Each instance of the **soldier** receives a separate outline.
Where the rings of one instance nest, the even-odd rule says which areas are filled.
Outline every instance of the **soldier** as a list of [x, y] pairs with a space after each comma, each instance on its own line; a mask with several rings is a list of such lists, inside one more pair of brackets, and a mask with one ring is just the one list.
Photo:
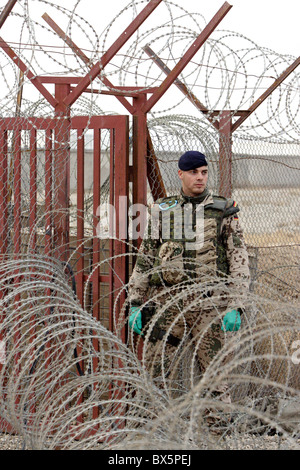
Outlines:
[[[201, 372], [204, 373], [213, 358], [220, 350], [224, 344], [226, 332], [239, 330], [241, 324], [245, 296], [248, 290], [250, 278], [247, 253], [238, 217], [239, 208], [233, 200], [212, 195], [207, 188], [208, 174], [208, 167], [205, 155], [197, 151], [188, 151], [180, 157], [178, 164], [178, 175], [181, 182], [181, 190], [179, 194], [158, 200], [150, 209], [147, 228], [129, 284], [129, 298], [130, 304], [129, 327], [138, 334], [150, 340], [145, 356], [147, 367], [155, 379], [163, 374], [169, 377], [174, 376], [174, 359], [179, 346], [187, 335], [192, 337], [197, 348], [197, 356]], [[151, 322], [151, 315], [145, 320], [146, 307], [150, 298], [156, 320]], [[219, 389], [224, 401], [230, 401], [225, 387]]]

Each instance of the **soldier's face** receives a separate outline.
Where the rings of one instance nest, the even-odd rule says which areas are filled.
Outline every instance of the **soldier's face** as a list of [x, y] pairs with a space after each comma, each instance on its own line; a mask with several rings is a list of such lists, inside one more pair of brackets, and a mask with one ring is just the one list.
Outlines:
[[182, 182], [182, 189], [185, 195], [192, 197], [199, 195], [205, 190], [207, 184], [208, 176], [208, 168], [206, 165], [201, 167], [187, 171], [178, 170], [178, 175]]

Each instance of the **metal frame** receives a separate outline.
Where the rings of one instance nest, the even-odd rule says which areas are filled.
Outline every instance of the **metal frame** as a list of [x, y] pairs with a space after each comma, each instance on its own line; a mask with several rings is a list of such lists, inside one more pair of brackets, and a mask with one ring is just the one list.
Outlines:
[[[68, 169], [64, 162], [66, 161], [65, 156], [68, 151], [68, 133], [70, 110], [70, 106], [76, 102], [83, 92], [89, 92], [88, 87], [95, 78], [100, 79], [105, 85], [113, 87], [112, 83], [106, 78], [103, 72], [106, 66], [120, 49], [159, 5], [162, 0], [151, 0], [106, 52], [96, 64], [90, 66], [90, 70], [83, 78], [65, 77], [38, 77], [33, 74], [4, 40], [0, 37], [0, 46], [17, 65], [55, 110], [55, 116], [65, 117], [65, 127], [54, 137], [57, 144], [57, 156], [56, 160], [58, 167], [57, 175], [59, 187], [59, 194], [57, 202], [57, 208], [68, 209]], [[133, 189], [133, 203], [147, 204], [147, 174], [149, 170], [149, 163], [147, 159], [147, 154], [152, 145], [147, 126], [147, 114], [170, 87], [177, 80], [179, 75], [219, 24], [232, 7], [226, 1], [189, 48], [174, 68], [158, 88], [141, 91], [138, 87], [125, 87], [123, 97], [121, 92], [114, 94], [133, 117], [133, 166], [130, 172]], [[48, 15], [44, 13], [43, 18], [47, 23], [85, 64], [89, 64], [89, 60], [83, 52]], [[62, 216], [54, 223], [60, 245], [65, 245], [67, 240], [68, 224], [66, 217]], [[151, 186], [154, 197], [164, 195], [165, 191], [157, 162], [154, 169], [159, 182], [158, 190]], [[55, 89], [55, 97], [45, 88], [44, 83], [55, 83]], [[7, 9], [6, 18], [16, 2], [11, 0]], [[133, 105], [128, 101], [127, 96], [133, 98]], [[58, 151], [61, 151], [61, 159], [59, 159]], [[138, 239], [137, 246], [142, 241]]]
[[[128, 256], [117, 256], [127, 254], [128, 247], [125, 233], [125, 243], [118, 238], [109, 240], [109, 254], [111, 269], [108, 275], [103, 275], [100, 271], [101, 240], [97, 236], [97, 225], [102, 222], [96, 212], [100, 204], [101, 186], [100, 182], [101, 172], [101, 130], [110, 131], [110, 175], [111, 183], [110, 202], [116, 210], [116, 218], [121, 221], [120, 227], [127, 224], [122, 224], [122, 218], [127, 217], [127, 213], [123, 213], [120, 204], [126, 202], [128, 208], [129, 124], [129, 116], [112, 116], [74, 117], [69, 120], [68, 132], [76, 130], [78, 139], [77, 144], [77, 216], [75, 259], [72, 255], [69, 234], [63, 233], [64, 240], [60, 238], [58, 244], [56, 237], [63, 234], [55, 229], [58, 218], [53, 210], [57, 201], [53, 191], [53, 164], [57, 151], [53, 137], [60, 134], [60, 128], [65, 128], [64, 122], [59, 118], [35, 118], [25, 119], [20, 117], [0, 119], [0, 255], [5, 259], [8, 254], [8, 198], [9, 194], [8, 133], [12, 131], [14, 135], [14, 174], [13, 201], [14, 219], [11, 253], [16, 259], [21, 252], [23, 242], [29, 244], [27, 233], [30, 237], [29, 251], [43, 248], [45, 254], [51, 258], [62, 259], [62, 270], [67, 256], [73, 260], [77, 299], [84, 306], [84, 293], [87, 283], [92, 293], [92, 316], [99, 321], [101, 316], [99, 301], [100, 285], [107, 286], [110, 293], [109, 302], [109, 329], [114, 332], [125, 298], [124, 284], [128, 283]], [[86, 129], [93, 130], [94, 136], [93, 171], [93, 203], [92, 274], [86, 269], [85, 262], [86, 255], [84, 241], [91, 236], [86, 236], [84, 224], [85, 217], [84, 196], [84, 133]], [[37, 223], [37, 198], [38, 194], [37, 181], [37, 153], [36, 138], [39, 131], [44, 132], [45, 164], [44, 236], [37, 238], [35, 227]], [[30, 211], [28, 219], [28, 227], [25, 233], [21, 213], [22, 190], [21, 185], [22, 162], [21, 134], [24, 130], [28, 132], [30, 141], [29, 169], [30, 193]], [[14, 432], [9, 423], [0, 419], [0, 430]], [[124, 343], [126, 340], [126, 327], [118, 332]], [[10, 300], [18, 305], [20, 296], [16, 290], [16, 296]], [[98, 340], [93, 336], [93, 347], [99, 351]], [[16, 267], [16, 286], [22, 279], [22, 274], [18, 275]], [[80, 363], [81, 370], [85, 370], [85, 364]], [[80, 345], [76, 351], [80, 358]], [[4, 295], [3, 286], [0, 295]], [[18, 341], [17, 334], [14, 339]], [[64, 222], [69, 220], [64, 217]], [[66, 245], [61, 244], [66, 240]], [[115, 172], [117, 165], [119, 170]]]
[[[87, 127], [94, 129], [95, 148], [94, 161], [94, 212], [99, 202], [100, 166], [99, 131], [107, 125], [111, 128], [111, 148], [115, 148], [111, 160], [113, 167], [111, 173], [111, 201], [117, 210], [117, 224], [122, 210], [119, 204], [119, 194], [128, 197], [128, 185], [131, 180], [133, 189], [133, 203], [147, 204], [147, 182], [148, 162], [147, 155], [152, 146], [147, 126], [147, 114], [177, 79], [180, 74], [232, 7], [226, 1], [214, 16], [159, 87], [145, 90], [135, 87], [119, 87], [118, 93], [106, 92], [115, 96], [122, 104], [133, 119], [133, 165], [129, 168], [128, 151], [129, 144], [128, 129], [128, 116], [78, 117], [70, 119], [70, 108], [83, 93], [89, 93], [91, 84], [96, 78], [109, 87], [115, 88], [104, 74], [104, 69], [120, 49], [160, 4], [163, 0], [151, 0], [106, 52], [96, 64], [90, 64], [90, 71], [84, 77], [38, 77], [33, 74], [10, 46], [0, 36], [0, 47], [20, 69], [20, 76], [25, 75], [52, 107], [54, 112], [54, 119], [31, 118], [27, 120], [16, 117], [7, 121], [1, 120], [1, 142], [3, 151], [0, 155], [1, 171], [0, 192], [0, 247], [5, 255], [6, 202], [8, 193], [7, 142], [7, 131], [12, 125], [15, 132], [14, 163], [14, 203], [15, 219], [14, 244], [16, 252], [20, 251], [21, 235], [20, 219], [21, 213], [21, 165], [21, 129], [31, 129], [30, 173], [31, 193], [33, 204], [29, 224], [33, 229], [36, 219], [36, 191], [37, 157], [35, 145], [35, 137], [36, 129], [45, 129], [45, 170], [46, 204], [49, 209], [45, 220], [46, 228], [52, 226], [54, 231], [54, 239], [50, 230], [46, 230], [45, 253], [51, 253], [54, 240], [59, 258], [65, 261], [69, 254], [69, 220], [68, 216], [70, 187], [69, 148], [70, 132], [72, 128], [76, 128], [80, 138], [78, 148], [78, 198], [77, 202], [78, 218], [77, 227], [79, 263], [77, 277], [77, 296], [83, 303], [83, 287], [85, 280], [81, 239], [84, 235], [83, 220], [83, 185], [84, 177], [83, 166], [84, 160], [83, 129]], [[108, 278], [103, 278], [97, 268], [93, 274], [93, 313], [97, 319], [99, 315], [98, 299], [100, 282], [109, 280], [110, 290], [110, 309], [111, 313], [118, 291], [127, 283], [128, 269], [128, 257], [115, 255], [124, 254], [127, 248], [126, 244], [110, 240], [110, 253], [114, 255], [114, 265]], [[59, 27], [46, 13], [43, 17], [58, 35], [85, 64], [90, 63], [83, 52]], [[158, 190], [152, 187], [154, 197], [165, 194], [163, 183], [157, 163], [155, 169], [159, 185]], [[0, 16], [0, 27], [3, 25], [17, 0], [10, 0]], [[93, 263], [99, 263], [99, 242], [94, 235], [93, 248]], [[45, 86], [46, 82], [54, 84], [54, 96]], [[124, 289], [118, 301], [119, 310], [125, 299]], [[54, 176], [57, 193], [56, 197], [52, 194], [53, 178]], [[110, 321], [110, 329], [114, 329], [112, 315]], [[54, 135], [54, 150], [50, 145]], [[51, 219], [51, 209], [54, 209], [54, 215]], [[122, 333], [125, 342], [125, 328]], [[137, 240], [138, 247], [141, 240]]]
[[[207, 118], [219, 133], [219, 169], [220, 175], [219, 194], [225, 197], [231, 197], [232, 193], [232, 135], [241, 125], [274, 91], [296, 68], [300, 63], [300, 58], [299, 56], [247, 110], [234, 111], [230, 110], [214, 111], [209, 111], [193, 93], [176, 77], [174, 83], [177, 87], [194, 105], [198, 110], [205, 114]], [[149, 46], [145, 46], [143, 49], [159, 68], [169, 77], [173, 74], [168, 67], [164, 63]], [[232, 119], [233, 117], [240, 116], [233, 124]]]
[[[141, 12], [112, 45], [96, 64], [90, 64], [90, 71], [83, 77], [36, 77], [4, 39], [0, 37], [0, 47], [20, 69], [20, 79], [26, 76], [51, 106], [54, 112], [54, 119], [42, 119], [32, 118], [26, 120], [19, 117], [1, 121], [0, 184], [0, 248], [4, 257], [6, 253], [7, 204], [8, 198], [7, 132], [11, 125], [15, 131], [14, 146], [14, 208], [15, 214], [14, 247], [17, 254], [21, 250], [21, 228], [20, 224], [21, 210], [21, 130], [30, 129], [31, 135], [30, 168], [30, 188], [32, 205], [29, 223], [30, 229], [34, 227], [36, 220], [36, 194], [37, 156], [35, 143], [36, 129], [45, 129], [45, 180], [46, 196], [45, 205], [47, 206], [45, 224], [46, 231], [44, 253], [52, 253], [54, 242], [60, 260], [67, 260], [69, 253], [69, 220], [68, 216], [70, 171], [69, 164], [69, 140], [72, 127], [76, 128], [81, 138], [78, 147], [78, 186], [77, 190], [78, 230], [78, 252], [77, 295], [83, 303], [83, 288], [85, 280], [81, 239], [84, 235], [82, 212], [83, 208], [83, 164], [84, 160], [83, 133], [85, 126], [94, 127], [95, 135], [94, 174], [94, 212], [99, 202], [100, 166], [99, 131], [110, 119], [113, 129], [110, 146], [116, 150], [111, 162], [113, 168], [111, 172], [111, 201], [117, 210], [117, 225], [122, 208], [118, 204], [120, 194], [128, 196], [128, 185], [131, 180], [133, 189], [133, 203], [147, 204], [147, 173], [148, 167], [147, 152], [151, 149], [152, 145], [147, 126], [147, 114], [168, 89], [230, 9], [230, 5], [226, 2], [199, 36], [160, 87], [146, 90], [135, 87], [122, 87], [118, 93], [105, 92], [115, 96], [123, 105], [133, 120], [133, 165], [129, 168], [128, 153], [129, 142], [128, 131], [128, 117], [92, 117], [87, 124], [87, 118], [81, 117], [70, 119], [70, 108], [84, 92], [88, 93], [90, 85], [96, 78], [109, 87], [115, 88], [103, 73], [106, 66], [120, 49], [160, 4], [163, 0], [151, 0]], [[103, 278], [97, 268], [93, 274], [93, 315], [99, 319], [99, 309], [98, 302], [100, 282], [109, 280], [110, 292], [110, 312], [112, 312], [116, 296], [126, 283], [128, 278], [128, 256], [115, 256], [124, 253], [128, 245], [110, 240], [110, 254], [114, 255], [114, 265], [107, 280]], [[81, 59], [85, 64], [89, 63], [88, 59], [78, 46], [69, 38], [46, 13], [43, 18]], [[159, 189], [152, 188], [154, 198], [165, 193], [163, 183], [157, 163], [155, 169], [159, 184]], [[17, 0], [10, 0], [0, 16], [0, 28], [4, 23]], [[93, 246], [93, 263], [99, 263], [99, 242], [94, 235]], [[119, 311], [125, 299], [125, 291], [121, 290], [117, 309]], [[45, 87], [46, 82], [54, 84], [54, 96]], [[57, 197], [52, 192], [54, 176]], [[113, 319], [111, 314], [109, 327], [113, 331]], [[127, 339], [125, 327], [122, 331], [123, 340]], [[7, 429], [6, 423], [0, 423], [1, 428]], [[54, 149], [50, 145], [54, 135]], [[54, 236], [48, 228], [53, 227]], [[137, 247], [142, 240], [138, 239], [136, 243]], [[132, 105], [127, 99], [132, 98]], [[55, 210], [52, 218], [51, 209]], [[123, 121], [116, 124], [118, 119]]]
[[[21, 237], [20, 217], [21, 213], [21, 165], [21, 130], [30, 129], [30, 195], [32, 203], [28, 227], [32, 230], [36, 222], [36, 197], [37, 155], [35, 141], [37, 129], [45, 129], [45, 184], [46, 192], [45, 205], [50, 211], [46, 210], [45, 227], [54, 227], [54, 235], [47, 229], [45, 239], [45, 253], [52, 253], [54, 240], [60, 258], [65, 261], [69, 254], [69, 221], [68, 217], [70, 172], [69, 163], [69, 141], [71, 129], [77, 129], [79, 138], [78, 143], [77, 221], [78, 253], [77, 296], [82, 303], [85, 278], [81, 241], [84, 237], [83, 215], [84, 153], [83, 130], [87, 127], [94, 130], [94, 195], [93, 199], [94, 227], [97, 223], [96, 210], [100, 203], [100, 182], [101, 166], [100, 135], [101, 129], [109, 128], [111, 132], [111, 177], [111, 202], [116, 207], [118, 223], [123, 208], [119, 206], [119, 194], [128, 198], [130, 181], [133, 188], [133, 203], [147, 204], [147, 177], [149, 173], [149, 154], [154, 157], [154, 169], [157, 180], [155, 187], [150, 185], [154, 199], [166, 193], [147, 126], [147, 114], [173, 84], [204, 114], [219, 133], [220, 167], [220, 195], [231, 196], [232, 146], [232, 134], [287, 77], [300, 63], [299, 57], [249, 109], [238, 113], [227, 110], [210, 112], [200, 101], [178, 78], [180, 74], [233, 6], [225, 2], [172, 70], [168, 69], [159, 57], [147, 46], [144, 50], [165, 73], [166, 77], [159, 87], [146, 90], [135, 87], [118, 87], [118, 92], [104, 91], [100, 93], [115, 96], [133, 118], [133, 166], [129, 166], [128, 150], [129, 142], [128, 132], [129, 116], [76, 117], [71, 119], [70, 108], [82, 94], [90, 92], [89, 86], [96, 79], [112, 89], [116, 88], [104, 74], [105, 67], [129, 39], [160, 4], [163, 0], [151, 0], [96, 64], [92, 64], [83, 52], [46, 13], [42, 18], [84, 63], [90, 66], [89, 72], [83, 77], [36, 77], [10, 46], [0, 36], [0, 46], [20, 69], [20, 80], [26, 76], [53, 108], [54, 119], [30, 118], [30, 122], [17, 116], [13, 119], [0, 121], [0, 251], [4, 257], [6, 253], [7, 211], [7, 202], [9, 198], [9, 171], [7, 159], [7, 131], [12, 128], [15, 132], [14, 145], [14, 212], [14, 244], [16, 252], [20, 251]], [[98, 268], [92, 274], [93, 292], [93, 315], [99, 319], [99, 286], [101, 282], [109, 283], [110, 293], [110, 311], [112, 312], [117, 292], [126, 284], [128, 277], [128, 256], [115, 256], [113, 268], [108, 276], [102, 276]], [[110, 255], [126, 254], [127, 245], [115, 240], [110, 240]], [[0, 17], [1, 28], [18, 0], [9, 0]], [[94, 231], [93, 244], [93, 266], [99, 264], [99, 242]], [[52, 190], [53, 166], [58, 192], [57, 197], [53, 198]], [[44, 86], [49, 83], [54, 84], [54, 96]], [[124, 291], [118, 300], [120, 310], [125, 298]], [[113, 319], [111, 315], [109, 327], [113, 331]], [[232, 122], [232, 116], [240, 116], [236, 122]], [[125, 342], [127, 332], [123, 329], [122, 334]], [[51, 148], [54, 135], [55, 147]], [[33, 245], [37, 240], [33, 234]], [[55, 215], [51, 216], [52, 208]]]
[[[7, 250], [7, 233], [8, 207], [7, 203], [9, 190], [8, 181], [8, 145], [7, 141], [8, 131], [13, 131], [15, 140], [14, 157], [14, 228], [13, 253], [17, 256], [21, 251], [21, 234], [22, 230], [21, 211], [21, 156], [21, 131], [30, 131], [30, 162], [29, 167], [30, 195], [29, 233], [33, 234], [30, 248], [35, 249], [36, 235], [34, 235], [37, 218], [37, 156], [36, 139], [37, 131], [42, 130], [45, 134], [45, 253], [60, 258], [63, 262], [69, 257], [70, 253], [68, 232], [63, 234], [66, 243], [61, 243], [61, 233], [50, 230], [56, 227], [52, 215], [56, 211], [52, 185], [54, 160], [57, 151], [53, 142], [52, 137], [60, 133], [60, 128], [65, 126], [60, 118], [32, 118], [28, 120], [20, 117], [0, 119], [0, 209], [0, 254], [5, 257]], [[128, 116], [117, 116], [75, 117], [71, 119], [68, 131], [76, 129], [78, 134], [77, 166], [78, 179], [77, 184], [77, 249], [80, 256], [78, 263], [78, 298], [83, 303], [83, 284], [84, 270], [82, 241], [85, 237], [84, 220], [84, 130], [91, 128], [94, 132], [93, 181], [94, 248], [98, 244], [96, 229], [99, 218], [96, 214], [100, 203], [101, 151], [100, 146], [100, 133], [102, 129], [108, 129], [111, 134], [110, 165], [111, 185], [113, 189], [110, 196], [110, 203], [114, 205], [118, 220], [122, 220], [120, 197], [127, 198], [128, 205], [129, 183], [128, 169], [129, 165], [129, 151], [128, 146], [129, 124]], [[125, 266], [121, 258], [115, 262], [114, 269], [117, 279], [127, 279], [127, 274]], [[111, 242], [110, 255], [124, 253], [124, 245], [121, 241], [115, 240]], [[116, 280], [98, 275], [99, 281], [111, 282], [111, 292], [116, 288]], [[98, 250], [94, 249], [94, 262], [98, 262], [96, 258]], [[116, 166], [120, 170], [115, 173]]]
[[[100, 92], [113, 94], [133, 117], [134, 129], [134, 159], [131, 174], [133, 178], [133, 202], [146, 204], [147, 200], [146, 188], [147, 170], [147, 151], [152, 147], [148, 132], [146, 115], [164, 94], [172, 84], [176, 85], [201, 112], [205, 113], [213, 126], [219, 130], [220, 138], [219, 148], [220, 152], [220, 194], [230, 198], [232, 191], [232, 134], [287, 77], [300, 64], [300, 57], [286, 69], [248, 110], [236, 112], [228, 110], [210, 112], [187, 88], [178, 78], [179, 75], [233, 6], [225, 2], [177, 64], [172, 71], [162, 62], [149, 46], [144, 47], [145, 51], [166, 74], [166, 78], [158, 88], [141, 92], [137, 87], [126, 87], [118, 93], [110, 92]], [[63, 78], [59, 77], [35, 77], [4, 40], [0, 37], [0, 45], [3, 49], [27, 76], [40, 92], [55, 109], [56, 115], [68, 115], [69, 107], [85, 92], [89, 92], [88, 87], [96, 77], [109, 87], [114, 86], [103, 73], [105, 67], [128, 40], [159, 5], [162, 0], [151, 0], [117, 39], [97, 63], [90, 66], [90, 71], [80, 79], [72, 77]], [[82, 51], [46, 13], [42, 17], [47, 23], [85, 64], [90, 64], [88, 57]], [[154, 197], [164, 195], [165, 191], [159, 171], [159, 166], [155, 165], [156, 175], [160, 183], [157, 190], [152, 187]], [[10, 0], [2, 12], [0, 19], [0, 28], [4, 23], [17, 0]], [[42, 82], [54, 83], [57, 90], [54, 97], [47, 91]], [[66, 83], [64, 90], [58, 91], [62, 82]], [[231, 117], [240, 115], [239, 119], [233, 123]], [[127, 97], [133, 97], [133, 105], [128, 101]], [[60, 200], [62, 206], [66, 205], [66, 201]], [[74, 89], [70, 84], [75, 84]], [[147, 94], [152, 94], [148, 99]]]
[[[172, 71], [167, 76], [159, 88], [141, 90], [137, 87], [122, 87], [123, 92], [112, 93], [133, 117], [133, 166], [131, 170], [133, 189], [133, 203], [147, 204], [147, 177], [149, 170], [149, 161], [147, 157], [149, 150], [153, 148], [147, 126], [147, 114], [165, 93], [173, 83], [177, 84], [177, 78], [232, 7], [226, 1], [189, 48]], [[43, 18], [47, 23], [71, 49], [85, 64], [90, 65], [90, 72], [77, 84], [73, 90], [64, 100], [65, 104], [70, 105], [79, 92], [88, 91], [87, 87], [96, 77], [106, 85], [113, 88], [113, 84], [103, 75], [103, 70], [109, 61], [120, 48], [133, 33], [140, 19], [144, 21], [145, 17], [159, 5], [160, 1], [151, 1], [148, 5], [145, 12], [140, 14], [101, 59], [98, 63], [92, 66], [88, 58], [80, 48], [64, 32], [49, 15], [44, 14]], [[154, 160], [155, 172], [159, 184], [154, 187], [153, 182], [149, 180], [150, 186], [154, 199], [166, 195], [165, 190], [156, 159], [154, 151], [151, 156]], [[125, 95], [133, 98], [133, 104], [130, 104]], [[137, 246], [141, 243], [140, 238], [137, 242]], [[150, 99], [146, 96], [150, 94]]]

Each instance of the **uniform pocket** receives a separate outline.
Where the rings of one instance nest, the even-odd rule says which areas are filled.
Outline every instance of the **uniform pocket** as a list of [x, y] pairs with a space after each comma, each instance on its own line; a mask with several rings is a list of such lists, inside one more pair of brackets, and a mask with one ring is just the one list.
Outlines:
[[184, 271], [183, 254], [184, 249], [182, 244], [177, 242], [170, 241], [164, 243], [159, 250], [158, 256], [160, 260], [162, 276], [165, 282], [172, 285], [179, 283], [185, 280], [186, 276]]

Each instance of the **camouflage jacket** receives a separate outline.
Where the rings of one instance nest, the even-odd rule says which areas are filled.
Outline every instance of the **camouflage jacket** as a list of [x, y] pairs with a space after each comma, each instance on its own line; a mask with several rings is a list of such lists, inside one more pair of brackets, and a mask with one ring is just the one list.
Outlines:
[[243, 297], [249, 289], [250, 276], [247, 251], [238, 217], [239, 208], [233, 200], [209, 194], [200, 202], [201, 198], [190, 198], [182, 194], [157, 200], [149, 209], [147, 229], [139, 251], [129, 284], [129, 299], [132, 305], [140, 305], [145, 302], [150, 287], [170, 286], [190, 281], [201, 283], [224, 276], [232, 284], [236, 281], [239, 287], [239, 300], [228, 301], [228, 308], [243, 308]]

